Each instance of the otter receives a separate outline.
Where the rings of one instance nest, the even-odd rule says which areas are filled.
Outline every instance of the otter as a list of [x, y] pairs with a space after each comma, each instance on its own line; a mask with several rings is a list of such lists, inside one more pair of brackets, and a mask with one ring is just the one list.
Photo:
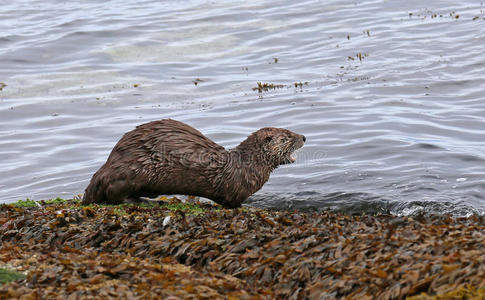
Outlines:
[[159, 195], [181, 194], [204, 197], [210, 199], [226, 208], [237, 208], [250, 196], [260, 189], [269, 178], [271, 172], [280, 165], [294, 162], [293, 152], [303, 146], [306, 140], [305, 136], [294, 133], [286, 129], [268, 127], [260, 129], [250, 135], [234, 149], [228, 150], [214, 142], [192, 127], [182, 122], [170, 119], [165, 119], [142, 124], [124, 135], [114, 147], [106, 162], [93, 176], [84, 193], [82, 204], [87, 205], [93, 203], [119, 204], [129, 202], [139, 202], [142, 197], [155, 197]]

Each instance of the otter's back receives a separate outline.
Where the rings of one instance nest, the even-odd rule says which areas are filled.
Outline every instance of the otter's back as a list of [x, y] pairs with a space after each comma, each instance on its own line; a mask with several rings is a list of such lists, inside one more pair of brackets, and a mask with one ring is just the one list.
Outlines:
[[[199, 131], [184, 123], [174, 120], [166, 119], [139, 125], [133, 130], [125, 134], [112, 150], [105, 167], [106, 171], [102, 173], [118, 177], [124, 181], [132, 179], [132, 183], [141, 182], [145, 183], [143, 187], [129, 186], [135, 190], [150, 190], [172, 194], [181, 193], [186, 194], [190, 192], [195, 194], [200, 192], [198, 187], [205, 186], [204, 191], [214, 188], [213, 184], [215, 177], [219, 175], [219, 169], [224, 163], [228, 153], [225, 149], [208, 138]], [[113, 182], [114, 177], [107, 180]]]
[[[166, 158], [189, 158], [195, 154], [210, 154], [211, 152], [219, 154], [225, 149], [208, 138], [199, 131], [192, 127], [184, 123], [175, 120], [167, 119], [155, 121], [140, 125], [133, 130], [125, 134], [119, 142], [115, 146], [112, 152], [120, 154], [127, 152], [140, 152], [141, 157], [146, 159], [146, 153], [155, 158], [162, 156]], [[199, 158], [205, 158], [199, 155]]]

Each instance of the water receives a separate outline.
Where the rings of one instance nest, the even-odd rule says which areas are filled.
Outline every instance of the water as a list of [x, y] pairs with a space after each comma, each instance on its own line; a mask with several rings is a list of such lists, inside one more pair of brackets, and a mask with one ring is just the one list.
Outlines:
[[[348, 211], [390, 211], [396, 214], [410, 214], [418, 211], [462, 214], [485, 213], [485, 201], [485, 6], [479, 1], [298, 1], [125, 1], [25, 1], [8, 2], [0, 7], [0, 83], [0, 160], [0, 202], [10, 202], [25, 198], [44, 199], [60, 196], [66, 198], [83, 192], [91, 176], [104, 162], [113, 146], [123, 133], [142, 123], [168, 117], [189, 123], [225, 147], [234, 147], [251, 132], [265, 126], [284, 127], [305, 135], [308, 139], [295, 164], [279, 168], [264, 187], [247, 202], [253, 205], [267, 207], [317, 209], [330, 208]], [[257, 92], [257, 82], [280, 84], [281, 88]]]

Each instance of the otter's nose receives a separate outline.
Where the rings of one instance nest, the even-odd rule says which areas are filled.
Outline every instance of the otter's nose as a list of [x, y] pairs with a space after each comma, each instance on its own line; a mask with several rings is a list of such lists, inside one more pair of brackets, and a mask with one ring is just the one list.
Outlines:
[[306, 138], [303, 134], [302, 137], [302, 138], [304, 142], [306, 142]]

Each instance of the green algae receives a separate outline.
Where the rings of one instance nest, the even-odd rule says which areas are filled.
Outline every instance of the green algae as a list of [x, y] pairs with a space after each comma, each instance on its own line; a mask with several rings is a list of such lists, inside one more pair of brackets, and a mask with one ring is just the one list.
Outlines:
[[[189, 197], [188, 202], [184, 202], [175, 197], [170, 198], [162, 197], [160, 199], [143, 201], [139, 203], [108, 204], [98, 203], [86, 205], [82, 207], [98, 210], [105, 208], [113, 209], [113, 212], [118, 215], [126, 215], [127, 211], [131, 211], [133, 207], [141, 209], [150, 209], [156, 207], [166, 208], [171, 211], [180, 211], [187, 215], [202, 215], [205, 211], [202, 204], [197, 201], [194, 197]], [[80, 209], [81, 197], [76, 197], [72, 199], [65, 199], [58, 197], [53, 199], [36, 201], [28, 198], [24, 200], [19, 200], [11, 205], [19, 208], [40, 207], [50, 205], [61, 205], [59, 204], [69, 205], [68, 208], [73, 209]]]
[[69, 201], [73, 202], [77, 202], [80, 200], [74, 199], [64, 199], [59, 197], [47, 200], [42, 200], [38, 201], [27, 198], [25, 199], [27, 200], [19, 200], [16, 202], [12, 204], [16, 206], [17, 207], [31, 207], [47, 205], [63, 204], [69, 202]]
[[25, 278], [25, 275], [21, 273], [15, 271], [2, 268], [0, 268], [0, 284], [2, 284], [14, 281]]

